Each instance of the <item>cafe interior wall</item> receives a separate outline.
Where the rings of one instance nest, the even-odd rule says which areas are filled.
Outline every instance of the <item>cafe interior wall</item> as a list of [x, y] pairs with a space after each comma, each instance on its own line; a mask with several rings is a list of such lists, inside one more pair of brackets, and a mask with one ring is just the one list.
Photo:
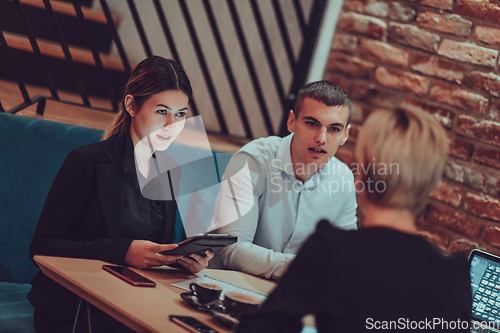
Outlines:
[[347, 164], [355, 162], [353, 154], [356, 141], [364, 120], [370, 112], [379, 109], [421, 109], [434, 115], [445, 129], [450, 139], [450, 151], [442, 178], [417, 224], [421, 234], [447, 253], [458, 251], [468, 252], [474, 248], [484, 249], [500, 255], [500, 84], [499, 61], [500, 39], [500, 0], [345, 0], [337, 25], [324, 77], [338, 84], [347, 91], [353, 102], [354, 110], [349, 141], [336, 155]]

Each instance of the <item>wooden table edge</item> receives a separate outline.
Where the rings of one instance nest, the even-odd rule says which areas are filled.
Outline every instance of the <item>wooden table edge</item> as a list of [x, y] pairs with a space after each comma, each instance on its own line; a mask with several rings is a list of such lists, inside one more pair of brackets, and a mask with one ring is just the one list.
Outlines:
[[[42, 256], [36, 255], [32, 257], [44, 274], [80, 297], [98, 308], [130, 328], [141, 333], [158, 332], [145, 322], [138, 320], [133, 320], [103, 301], [90, 295], [86, 288], [81, 285], [64, 274], [59, 274], [53, 271], [42, 259], [49, 256]], [[103, 262], [104, 265], [109, 263]], [[145, 327], [149, 330], [144, 330]], [[86, 260], [85, 258], [80, 260]]]

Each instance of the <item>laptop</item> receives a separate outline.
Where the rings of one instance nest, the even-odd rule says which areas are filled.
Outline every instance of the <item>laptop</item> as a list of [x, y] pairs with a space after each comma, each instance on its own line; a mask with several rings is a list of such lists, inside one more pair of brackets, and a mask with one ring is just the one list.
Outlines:
[[469, 258], [471, 283], [473, 300], [472, 309], [472, 315], [471, 332], [491, 332], [500, 333], [500, 257], [491, 254], [480, 250], [474, 249], [470, 254]]

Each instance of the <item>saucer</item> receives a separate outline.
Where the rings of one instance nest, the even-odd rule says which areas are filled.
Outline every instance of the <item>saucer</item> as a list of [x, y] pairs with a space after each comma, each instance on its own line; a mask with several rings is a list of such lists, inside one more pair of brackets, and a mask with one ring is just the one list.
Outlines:
[[181, 294], [181, 298], [188, 303], [188, 305], [200, 311], [208, 312], [212, 312], [225, 313], [225, 308], [223, 305], [222, 300], [218, 299], [206, 304], [201, 304], [193, 293], [189, 292], [186, 292]]

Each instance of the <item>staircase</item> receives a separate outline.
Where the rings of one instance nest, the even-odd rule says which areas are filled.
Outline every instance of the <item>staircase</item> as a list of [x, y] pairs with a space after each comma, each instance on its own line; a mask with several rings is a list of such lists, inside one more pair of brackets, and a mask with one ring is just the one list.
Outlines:
[[[173, 0], [0, 0], [0, 112], [16, 113], [98, 128], [105, 128], [117, 109], [121, 91], [131, 70], [130, 58], [136, 63], [146, 56], [157, 54], [177, 60], [191, 77], [195, 93], [191, 105], [193, 115], [201, 115], [207, 132], [237, 142], [236, 148], [250, 139], [271, 135], [285, 135], [287, 116], [299, 88], [304, 84], [317, 34], [327, 0], [273, 0], [265, 1], [249, 0], [201, 1]], [[119, 16], [112, 16], [107, 2]], [[117, 30], [125, 37], [123, 46]]]
[[[117, 108], [116, 103], [117, 97], [128, 76], [121, 61], [108, 55], [112, 44], [105, 15], [86, 7], [75, 6], [71, 3], [60, 1], [28, 0], [1, 0], [0, 5], [0, 28], [2, 32], [0, 55], [1, 103], [5, 111], [15, 113], [14, 107], [23, 108], [33, 103], [35, 94], [44, 96], [58, 103], [64, 103], [53, 120], [75, 123], [82, 116], [82, 125], [89, 125], [87, 119], [95, 118], [92, 127], [102, 128], [113, 115], [110, 111]], [[78, 104], [100, 110], [104, 114], [96, 117], [96, 110], [74, 106]], [[92, 51], [99, 53], [102, 70], [96, 65], [96, 58]], [[39, 104], [38, 112], [41, 116], [44, 111], [45, 99]], [[30, 114], [33, 108], [28, 107], [21, 114]], [[51, 119], [53, 111], [51, 107], [45, 118]], [[117, 17], [111, 17], [116, 25], [119, 21]], [[14, 86], [17, 81], [19, 87], [16, 94]], [[91, 1], [87, 1], [83, 3], [91, 6]], [[78, 14], [82, 16], [79, 21]], [[77, 111], [71, 112], [76, 107]]]

